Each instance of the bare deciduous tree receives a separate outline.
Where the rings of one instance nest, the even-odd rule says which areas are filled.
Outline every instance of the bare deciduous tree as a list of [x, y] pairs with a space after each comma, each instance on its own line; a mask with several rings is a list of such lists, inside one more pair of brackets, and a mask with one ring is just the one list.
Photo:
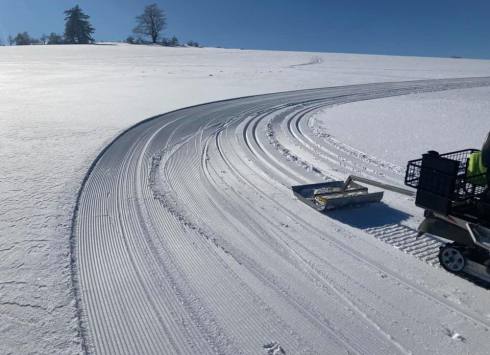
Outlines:
[[51, 45], [56, 45], [61, 44], [63, 43], [63, 39], [62, 36], [53, 32], [49, 35], [48, 40], [48, 44]]
[[11, 35], [9, 35], [8, 38], [8, 42], [11, 47], [15, 42], [15, 40], [13, 36]]
[[30, 45], [32, 42], [32, 40], [28, 32], [22, 32], [24, 33], [19, 33], [14, 39], [15, 42], [17, 46], [26, 45]]
[[47, 44], [47, 41], [49, 37], [47, 36], [49, 35], [43, 34], [40, 39], [43, 44]]
[[136, 16], [137, 25], [132, 32], [137, 35], [151, 37], [153, 43], [157, 43], [159, 37], [163, 29], [166, 28], [167, 21], [163, 10], [159, 9], [156, 3], [155, 4], [149, 5], [145, 7], [143, 14]]

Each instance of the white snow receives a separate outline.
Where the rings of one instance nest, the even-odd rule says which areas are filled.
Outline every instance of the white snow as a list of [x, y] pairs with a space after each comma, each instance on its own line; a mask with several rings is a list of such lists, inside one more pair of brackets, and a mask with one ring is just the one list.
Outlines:
[[[148, 117], [191, 105], [228, 98], [282, 91], [377, 82], [481, 76], [490, 76], [490, 61], [310, 53], [300, 53], [133, 46], [119, 44], [92, 46], [56, 46], [0, 47], [0, 354], [74, 354], [83, 353], [71, 280], [69, 237], [76, 194], [91, 162], [104, 147], [122, 130]], [[489, 89], [481, 88], [376, 100], [329, 108], [319, 119], [323, 130], [340, 141], [378, 158], [400, 165], [427, 149], [449, 150], [479, 145], [488, 129]], [[392, 270], [419, 286], [450, 302], [455, 298], [468, 310], [488, 313], [488, 303], [482, 299], [484, 292], [464, 280], [456, 280], [457, 289], [434, 276], [433, 267], [409, 255], [401, 264], [413, 266], [415, 270], [398, 270], [393, 258], [388, 258]], [[334, 234], [337, 227], [347, 236], [352, 234], [359, 238], [363, 247], [377, 255], [392, 255], [394, 248], [383, 244], [372, 246], [371, 242], [387, 232], [385, 227], [362, 230], [362, 217], [355, 213], [349, 217], [338, 216], [346, 225], [328, 224], [326, 228]], [[474, 349], [485, 350], [471, 343], [471, 334], [461, 334], [449, 329], [447, 336], [453, 339], [463, 339]], [[264, 345], [264, 352], [280, 353], [286, 351], [277, 342]], [[387, 201], [394, 207], [411, 204], [388, 196]], [[295, 153], [285, 137], [276, 137], [278, 142]], [[360, 272], [366, 267], [357, 265], [349, 258], [351, 268]], [[407, 286], [403, 283], [396, 287], [396, 294], [402, 295]], [[417, 221], [408, 219], [406, 228], [412, 228]], [[414, 208], [405, 207], [405, 212], [416, 213]], [[427, 295], [417, 293], [417, 299], [426, 299]], [[340, 284], [334, 287], [340, 293], [343, 289]], [[440, 134], [431, 133], [442, 126]], [[404, 322], [394, 318], [393, 323]]]
[[408, 160], [417, 159], [421, 153], [430, 150], [435, 150], [441, 153], [471, 148], [480, 149], [490, 129], [490, 88], [476, 88], [473, 89], [410, 95], [376, 100], [364, 101], [328, 108], [315, 116], [315, 123], [321, 132], [351, 147], [399, 166], [404, 166]]

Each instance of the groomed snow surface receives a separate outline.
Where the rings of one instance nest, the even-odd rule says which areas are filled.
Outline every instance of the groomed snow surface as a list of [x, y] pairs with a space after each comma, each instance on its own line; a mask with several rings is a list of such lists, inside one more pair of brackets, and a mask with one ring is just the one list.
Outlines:
[[426, 94], [415, 94], [381, 100], [370, 100], [332, 107], [318, 113], [311, 124], [317, 125], [322, 132], [329, 136], [329, 142], [338, 141], [384, 160], [403, 166], [410, 160], [418, 158], [421, 151], [435, 150], [441, 153], [470, 148], [480, 149], [490, 129], [490, 88], [478, 88], [467, 90], [459, 90], [448, 92], [438, 92]]
[[[374, 354], [413, 353], [485, 354], [489, 322], [488, 291], [440, 270], [434, 257], [439, 241], [428, 239], [414, 241], [414, 230], [421, 218], [412, 200], [386, 194], [385, 204], [322, 216], [293, 198], [287, 184], [321, 180], [326, 177], [344, 178], [352, 170], [400, 184], [405, 150], [417, 155], [425, 150], [426, 132], [443, 124], [443, 131], [430, 137], [430, 148], [445, 151], [455, 140], [478, 148], [488, 126], [475, 133], [474, 124], [460, 125], [462, 110], [468, 123], [488, 112], [488, 90], [473, 82], [458, 83], [453, 91], [414, 94], [432, 85], [431, 91], [443, 89], [429, 82], [399, 93], [416, 95], [348, 104], [339, 99], [342, 95], [392, 96], [393, 86], [345, 88], [316, 93], [321, 102], [305, 104], [313, 93], [298, 94], [293, 104], [282, 98], [249, 100], [241, 113], [233, 103], [192, 112], [193, 121], [175, 116], [176, 123], [161, 131], [131, 132], [121, 149], [136, 148], [125, 160], [113, 160], [115, 170], [95, 170], [87, 185], [99, 175], [113, 182], [91, 197], [82, 194], [81, 207], [113, 201], [116, 206], [95, 216], [85, 209], [89, 231], [83, 234], [81, 218], [76, 226], [75, 264], [77, 292], [73, 291], [70, 246], [72, 219], [78, 189], [93, 159], [120, 131], [148, 117], [193, 104], [255, 94], [321, 87], [408, 80], [490, 76], [490, 62], [482, 61], [203, 49], [181, 49], [120, 45], [0, 48], [0, 353], [10, 354], [143, 353], [182, 353], [305, 354], [370, 353]], [[392, 151], [388, 137], [400, 136], [400, 127], [417, 138], [420, 149], [414, 149], [412, 141], [399, 142]], [[353, 118], [348, 107], [354, 107], [356, 125], [348, 133], [335, 117]], [[124, 337], [131, 319], [144, 320], [137, 333]], [[373, 137], [371, 122], [376, 111], [384, 132]], [[109, 273], [99, 280], [95, 261], [102, 261]], [[458, 101], [456, 110], [434, 103]], [[401, 114], [394, 117], [384, 114], [400, 107]], [[139, 309], [142, 299], [152, 306]], [[97, 226], [108, 226], [101, 235]], [[81, 296], [78, 309], [74, 295]]]

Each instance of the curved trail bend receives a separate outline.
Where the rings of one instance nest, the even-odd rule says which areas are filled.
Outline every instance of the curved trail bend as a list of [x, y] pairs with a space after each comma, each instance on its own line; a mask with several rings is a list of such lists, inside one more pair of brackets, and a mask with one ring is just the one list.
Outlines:
[[486, 350], [490, 320], [468, 305], [454, 301], [427, 286], [434, 280], [466, 286], [478, 297], [482, 291], [430, 265], [439, 242], [430, 240], [415, 241], [413, 233], [413, 201], [387, 197], [387, 204], [337, 213], [333, 219], [320, 214], [294, 199], [288, 186], [331, 178], [341, 179], [354, 172], [393, 183], [401, 183], [400, 173], [374, 160], [370, 161], [328, 144], [307, 125], [308, 119], [318, 110], [334, 105], [393, 96], [454, 89], [490, 86], [490, 77], [358, 85], [273, 94], [212, 103], [168, 113], [134, 126], [116, 139], [101, 155], [91, 170], [80, 193], [74, 224], [74, 275], [88, 352], [95, 354], [262, 354], [283, 352], [287, 354], [476, 354]]

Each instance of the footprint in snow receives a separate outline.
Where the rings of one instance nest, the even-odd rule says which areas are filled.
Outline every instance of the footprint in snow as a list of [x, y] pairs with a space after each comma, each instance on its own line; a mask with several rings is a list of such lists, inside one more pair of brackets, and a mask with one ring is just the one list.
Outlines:
[[445, 333], [450, 337], [455, 340], [458, 340], [462, 342], [466, 342], [466, 338], [464, 337], [458, 333], [453, 331], [448, 328], [445, 328]]
[[279, 355], [286, 354], [285, 350], [275, 341], [272, 342], [267, 344], [262, 347], [267, 350], [267, 354], [270, 355]]

